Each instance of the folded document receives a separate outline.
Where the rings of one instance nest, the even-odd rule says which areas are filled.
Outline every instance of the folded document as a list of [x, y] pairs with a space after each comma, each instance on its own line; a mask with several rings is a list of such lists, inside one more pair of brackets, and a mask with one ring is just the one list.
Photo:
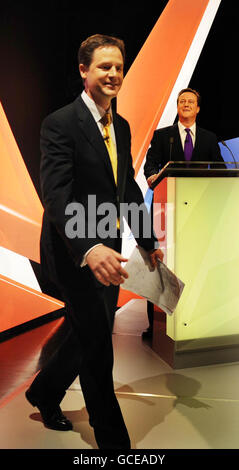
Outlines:
[[156, 268], [154, 269], [151, 265], [147, 252], [140, 247], [136, 247], [131, 255], [129, 260], [124, 267], [130, 276], [125, 280], [122, 286], [123, 288], [143, 297], [159, 307], [165, 312], [170, 315], [173, 313], [176, 307], [183, 290], [185, 284], [171, 271], [167, 267], [164, 263], [159, 260]]

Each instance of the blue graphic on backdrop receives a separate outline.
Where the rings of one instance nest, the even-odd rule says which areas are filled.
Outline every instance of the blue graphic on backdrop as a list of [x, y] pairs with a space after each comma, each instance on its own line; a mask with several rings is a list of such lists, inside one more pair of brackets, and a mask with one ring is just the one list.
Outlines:
[[145, 195], [144, 201], [147, 208], [148, 212], [150, 212], [150, 208], [152, 203], [153, 196], [153, 192], [149, 187]]
[[[225, 144], [224, 146], [221, 142], [219, 144], [222, 156], [225, 162], [234, 162], [234, 163], [232, 164], [228, 163], [226, 168], [239, 168], [239, 141], [239, 136], [238, 138], [230, 139], [225, 141], [226, 146]], [[235, 162], [238, 162], [236, 165]]]

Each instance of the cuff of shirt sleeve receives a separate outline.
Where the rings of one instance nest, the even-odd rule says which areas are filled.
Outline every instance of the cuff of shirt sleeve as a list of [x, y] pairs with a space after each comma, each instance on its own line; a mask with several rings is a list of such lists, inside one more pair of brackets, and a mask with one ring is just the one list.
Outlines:
[[100, 244], [97, 244], [92, 247], [84, 254], [83, 259], [80, 265], [80, 267], [83, 267], [87, 265], [87, 263], [86, 258], [89, 253], [97, 246], [103, 245], [101, 244], [103, 243], [98, 243]]

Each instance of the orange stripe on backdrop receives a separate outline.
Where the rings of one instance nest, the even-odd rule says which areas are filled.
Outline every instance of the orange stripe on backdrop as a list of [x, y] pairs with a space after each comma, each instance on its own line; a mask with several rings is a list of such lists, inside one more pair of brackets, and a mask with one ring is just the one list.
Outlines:
[[153, 132], [157, 126], [165, 107], [201, 20], [210, 0], [170, 0], [127, 74], [117, 100], [117, 111], [130, 122], [132, 137], [132, 153], [135, 170], [137, 174], [144, 158], [152, 137]]
[[63, 303], [47, 295], [41, 293], [31, 288], [25, 286], [4, 276], [0, 275], [0, 295], [1, 301], [0, 324], [0, 332], [4, 331], [41, 316], [60, 309], [64, 307]]
[[41, 202], [38, 196], [15, 140], [3, 109], [0, 102], [0, 172], [1, 176], [0, 191], [0, 222], [1, 226], [0, 235], [0, 245], [37, 262], [40, 260], [39, 249], [39, 243], [43, 210]]

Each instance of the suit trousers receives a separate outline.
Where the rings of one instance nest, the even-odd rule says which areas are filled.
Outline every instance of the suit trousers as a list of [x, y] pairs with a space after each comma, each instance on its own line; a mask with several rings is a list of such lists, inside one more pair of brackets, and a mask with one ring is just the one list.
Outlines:
[[88, 267], [84, 267], [88, 272], [88, 286], [84, 285], [84, 290], [79, 285], [79, 290], [64, 288], [64, 295], [66, 311], [66, 319], [70, 326], [67, 334], [62, 343], [36, 377], [30, 388], [37, 401], [44, 406], [53, 406], [60, 403], [69, 387], [79, 374], [80, 383], [89, 417], [90, 424], [94, 429], [95, 436], [99, 448], [130, 448], [130, 440], [114, 390], [112, 371], [113, 367], [113, 357], [112, 332], [119, 288], [113, 285], [106, 287], [96, 282]]

